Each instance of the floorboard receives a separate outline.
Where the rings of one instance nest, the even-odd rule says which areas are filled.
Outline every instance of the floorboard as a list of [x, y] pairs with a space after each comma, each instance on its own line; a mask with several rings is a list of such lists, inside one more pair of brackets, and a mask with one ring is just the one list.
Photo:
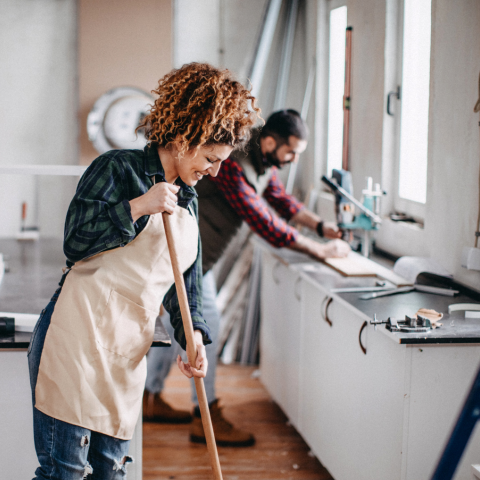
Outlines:
[[[259, 380], [252, 377], [254, 367], [230, 366], [218, 366], [217, 373], [217, 395], [221, 400], [226, 417], [240, 427], [253, 432], [256, 437], [256, 445], [248, 448], [219, 448], [219, 456], [224, 480], [333, 480], [325, 468], [309, 452], [309, 448], [293, 427], [289, 425], [287, 419], [281, 410], [270, 398], [267, 392]], [[144, 425], [143, 433], [144, 437], [143, 476], [144, 480], [208, 480], [212, 478], [206, 446], [193, 444], [188, 441], [189, 425], [166, 425], [149, 423]], [[165, 392], [165, 399], [180, 408], [191, 408], [189, 381], [174, 367], [166, 383]]]

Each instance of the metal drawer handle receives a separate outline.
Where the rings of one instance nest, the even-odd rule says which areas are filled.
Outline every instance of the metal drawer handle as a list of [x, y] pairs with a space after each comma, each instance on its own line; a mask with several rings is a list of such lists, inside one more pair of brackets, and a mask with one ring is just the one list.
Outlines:
[[280, 281], [276, 275], [276, 270], [280, 265], [281, 262], [277, 261], [274, 265], [272, 269], [272, 277], [275, 284], [280, 284]]
[[302, 278], [300, 276], [295, 280], [294, 287], [294, 294], [295, 298], [299, 301], [301, 301], [301, 293], [299, 292], [297, 288], [300, 283], [301, 283]]
[[388, 93], [387, 98], [387, 104], [386, 111], [387, 109], [387, 114], [391, 116], [394, 116], [394, 112], [393, 114], [390, 107], [391, 105], [391, 96], [395, 96], [397, 100], [400, 100], [401, 98], [401, 88], [402, 87], [398, 86], [396, 91], [392, 91]]
[[359, 335], [359, 344], [362, 351], [366, 356], [367, 351], [365, 347], [363, 346], [362, 342], [362, 338], [361, 338], [363, 331], [368, 324], [365, 320], [360, 330]]
[[324, 300], [325, 306], [324, 311], [323, 318], [329, 325], [331, 327], [333, 326], [332, 321], [329, 319], [328, 314], [328, 309], [333, 300], [333, 297], [326, 296]]

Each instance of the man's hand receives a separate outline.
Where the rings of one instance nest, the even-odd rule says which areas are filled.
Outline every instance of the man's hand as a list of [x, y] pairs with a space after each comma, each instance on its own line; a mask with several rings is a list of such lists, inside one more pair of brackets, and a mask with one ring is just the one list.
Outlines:
[[324, 260], [328, 258], [339, 258], [348, 256], [351, 249], [348, 243], [338, 239], [333, 240], [327, 243], [321, 244], [302, 235], [298, 235], [296, 242], [292, 244], [289, 248], [306, 253], [317, 259]]
[[323, 222], [322, 228], [323, 232], [323, 236], [328, 239], [338, 239], [342, 237], [342, 232], [339, 228], [336, 223], [332, 222]]
[[162, 182], [154, 185], [143, 195], [134, 199], [130, 200], [131, 213], [134, 224], [141, 216], [150, 215], [162, 212], [173, 213], [176, 205], [177, 199], [176, 194], [181, 187], [164, 182]]
[[179, 368], [184, 375], [189, 378], [195, 377], [204, 378], [207, 372], [208, 364], [205, 347], [203, 343], [202, 333], [198, 330], [195, 330], [194, 335], [197, 352], [197, 356], [195, 364], [195, 367], [193, 367], [188, 363], [184, 363], [179, 354], [177, 357], [177, 364]]
[[340, 258], [348, 256], [351, 249], [348, 243], [342, 240], [336, 239], [322, 245], [323, 249], [322, 251], [323, 259], [330, 258]]

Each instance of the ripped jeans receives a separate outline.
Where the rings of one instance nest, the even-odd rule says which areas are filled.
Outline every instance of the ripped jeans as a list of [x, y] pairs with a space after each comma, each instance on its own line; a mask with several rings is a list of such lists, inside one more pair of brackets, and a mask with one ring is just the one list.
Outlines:
[[[35, 448], [40, 465], [35, 472], [35, 480], [115, 480], [126, 479], [126, 471], [128, 463], [132, 462], [132, 458], [127, 456], [130, 440], [122, 440], [61, 421], [46, 415], [33, 407], [34, 433]], [[33, 333], [28, 353], [28, 358], [33, 405], [35, 405], [35, 390], [41, 356], [45, 339], [55, 305], [61, 290], [61, 286], [55, 293], [48, 305], [42, 312]]]

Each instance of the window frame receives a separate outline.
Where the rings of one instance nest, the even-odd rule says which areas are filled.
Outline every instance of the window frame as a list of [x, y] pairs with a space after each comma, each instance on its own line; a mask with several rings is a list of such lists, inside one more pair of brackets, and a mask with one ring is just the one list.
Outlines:
[[[423, 224], [426, 217], [427, 206], [429, 198], [428, 178], [429, 172], [430, 143], [427, 137], [427, 167], [426, 190], [426, 203], [421, 203], [413, 200], [402, 198], [399, 193], [400, 187], [400, 156], [401, 134], [402, 106], [403, 74], [403, 45], [405, 26], [405, 0], [398, 0], [397, 21], [397, 40], [396, 79], [396, 83], [400, 88], [400, 101], [395, 102], [395, 128], [393, 172], [392, 173], [394, 181], [393, 188], [393, 211], [398, 212], [402, 212], [413, 217], [419, 224]], [[428, 119], [428, 138], [430, 135], [431, 127], [430, 114], [432, 106], [431, 97], [431, 47], [430, 49], [430, 73]], [[432, 29], [429, 34], [432, 38]]]
[[[331, 32], [330, 28], [331, 12], [339, 8], [344, 7], [346, 8], [346, 25], [348, 28], [348, 9], [347, 0], [328, 0], [327, 13], [327, 37], [328, 41], [327, 50], [327, 57], [326, 59], [327, 63], [326, 96], [326, 142], [324, 175], [328, 176], [330, 175], [329, 166], [329, 140], [330, 100], [330, 49], [331, 51], [330, 36]], [[343, 147], [344, 123], [343, 125], [344, 113], [342, 115], [342, 144], [340, 150], [341, 155], [342, 155]], [[345, 79], [344, 77], [342, 92], [342, 102], [345, 88]], [[340, 168], [342, 168], [342, 156], [340, 158]], [[345, 40], [346, 38], [346, 29], [345, 31]]]

